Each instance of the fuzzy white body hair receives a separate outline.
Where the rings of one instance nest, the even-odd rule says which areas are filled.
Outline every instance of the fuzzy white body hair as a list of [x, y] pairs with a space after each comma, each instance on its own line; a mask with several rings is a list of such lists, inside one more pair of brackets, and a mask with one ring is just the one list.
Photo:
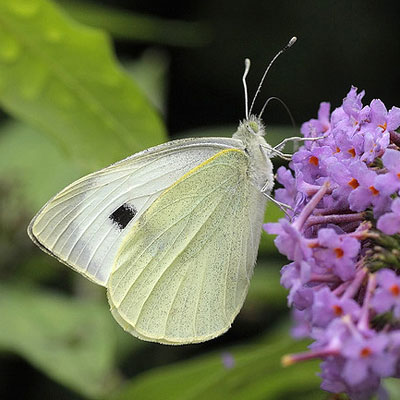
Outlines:
[[234, 133], [233, 138], [239, 140], [243, 143], [245, 150], [248, 153], [250, 162], [249, 171], [249, 176], [252, 183], [261, 191], [264, 186], [265, 188], [264, 192], [269, 195], [274, 185], [273, 170], [273, 165], [270, 159], [266, 155], [263, 149], [269, 147], [265, 139], [264, 140], [265, 130], [264, 125], [260, 119], [254, 116], [250, 116], [250, 118], [241, 122], [236, 132]]

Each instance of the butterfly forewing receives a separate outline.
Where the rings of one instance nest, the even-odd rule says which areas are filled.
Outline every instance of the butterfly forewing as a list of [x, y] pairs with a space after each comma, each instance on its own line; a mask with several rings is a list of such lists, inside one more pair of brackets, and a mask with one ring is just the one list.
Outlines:
[[126, 235], [143, 214], [160, 195], [164, 191], [188, 172], [223, 149], [240, 146], [240, 142], [232, 139], [189, 139], [170, 142], [142, 152], [83, 178], [70, 185], [48, 202], [33, 219], [28, 229], [29, 235], [40, 247], [71, 267], [97, 283], [105, 286], [108, 280], [116, 253]]
[[243, 151], [235, 149], [221, 151], [187, 173], [153, 202], [149, 208], [129, 230], [117, 253], [108, 285], [108, 295], [114, 317], [129, 332], [143, 339], [173, 344], [200, 342], [220, 335], [228, 329], [244, 302], [257, 254], [265, 201], [259, 190], [250, 182], [248, 174], [249, 160]]

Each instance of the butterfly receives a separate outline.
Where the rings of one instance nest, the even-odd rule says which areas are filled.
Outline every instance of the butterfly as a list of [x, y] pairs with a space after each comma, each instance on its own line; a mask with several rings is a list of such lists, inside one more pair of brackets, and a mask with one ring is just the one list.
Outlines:
[[[247, 59], [243, 82], [245, 87], [246, 117], [231, 138], [197, 138], [176, 140], [145, 150], [82, 178], [71, 184], [47, 202], [32, 220], [28, 228], [29, 237], [43, 250], [92, 281], [105, 287], [112, 315], [125, 330], [140, 339], [166, 344], [182, 344], [202, 342], [216, 337], [227, 331], [244, 303], [257, 256], [266, 202], [274, 185], [273, 168], [270, 158], [274, 153], [284, 156], [279, 147], [271, 148], [264, 139], [265, 129], [260, 117], [252, 115], [248, 110], [246, 79], [250, 64]], [[268, 68], [279, 54], [294, 43], [294, 39], [273, 59]]]

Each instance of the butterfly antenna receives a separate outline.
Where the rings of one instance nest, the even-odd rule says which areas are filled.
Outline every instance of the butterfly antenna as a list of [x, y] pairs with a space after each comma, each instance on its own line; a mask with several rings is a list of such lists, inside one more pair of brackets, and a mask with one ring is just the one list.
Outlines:
[[287, 112], [290, 118], [293, 128], [296, 128], [296, 124], [292, 114], [289, 108], [283, 100], [277, 97], [269, 97], [264, 104], [258, 117], [259, 118], [261, 118], [267, 106], [271, 101], [275, 100], [281, 103]]
[[260, 91], [264, 81], [270, 69], [274, 63], [277, 58], [288, 49], [297, 41], [297, 37], [292, 37], [285, 47], [283, 48], [277, 53], [269, 64], [264, 73], [254, 96], [250, 107], [249, 114], [251, 114], [255, 101]]
[[246, 120], [250, 119], [249, 118], [248, 99], [248, 91], [247, 87], [246, 78], [248, 74], [250, 67], [250, 59], [246, 58], [245, 61], [245, 68], [244, 73], [242, 79], [244, 89], [245, 105], [245, 112]]

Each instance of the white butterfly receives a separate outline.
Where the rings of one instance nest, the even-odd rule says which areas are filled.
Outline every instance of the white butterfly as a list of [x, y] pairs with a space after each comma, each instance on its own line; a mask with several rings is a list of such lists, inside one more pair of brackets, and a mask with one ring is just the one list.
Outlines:
[[245, 80], [249, 67], [248, 59], [243, 80], [245, 87], [246, 117], [232, 138], [204, 138], [176, 140], [148, 149], [82, 178], [68, 186], [49, 201], [32, 220], [28, 228], [29, 237], [43, 250], [96, 283], [106, 287], [112, 314], [121, 326], [135, 336], [145, 340], [169, 344], [197, 343], [216, 337], [227, 331], [244, 303], [257, 255], [266, 201], [273, 186], [273, 168], [270, 159], [272, 152], [282, 155], [279, 145], [273, 149], [266, 143], [264, 126], [259, 118], [249, 114], [247, 104], [247, 91]]

